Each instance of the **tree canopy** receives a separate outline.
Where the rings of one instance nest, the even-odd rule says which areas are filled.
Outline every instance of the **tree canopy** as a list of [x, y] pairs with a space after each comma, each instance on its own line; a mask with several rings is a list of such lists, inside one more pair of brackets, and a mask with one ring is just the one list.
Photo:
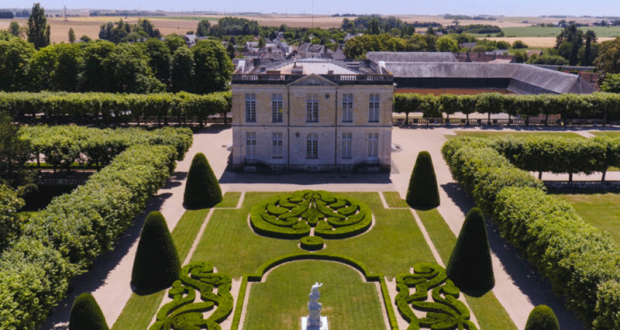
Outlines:
[[36, 49], [44, 47], [50, 44], [50, 27], [47, 23], [45, 14], [45, 10], [40, 6], [40, 3], [35, 3], [32, 9], [31, 14], [28, 20], [28, 42], [32, 43]]

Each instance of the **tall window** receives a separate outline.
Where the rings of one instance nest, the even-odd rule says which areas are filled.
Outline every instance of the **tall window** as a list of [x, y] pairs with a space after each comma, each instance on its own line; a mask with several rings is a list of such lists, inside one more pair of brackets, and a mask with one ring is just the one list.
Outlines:
[[342, 133], [342, 158], [352, 158], [352, 133]]
[[377, 159], [378, 157], [378, 144], [379, 134], [377, 133], [369, 133], [368, 136], [368, 158], [373, 159]]
[[251, 159], [256, 158], [256, 147], [257, 141], [256, 136], [256, 132], [246, 132], [246, 158], [250, 158]]
[[379, 95], [381, 94], [370, 94], [369, 103], [369, 122], [379, 122], [379, 112], [380, 100]]
[[277, 158], [278, 157], [282, 157], [283, 155], [283, 133], [272, 133], [272, 156]]
[[318, 158], [318, 138], [316, 134], [312, 133], [307, 136], [307, 158]]
[[318, 108], [318, 94], [308, 94], [307, 97], [307, 122], [318, 122], [319, 120], [318, 113], [319, 109]]
[[343, 113], [342, 122], [344, 123], [348, 123], [353, 122], [353, 94], [343, 94], [343, 100], [342, 107]]
[[246, 93], [245, 96], [245, 108], [246, 122], [256, 122], [256, 94], [254, 93]]
[[280, 93], [275, 93], [273, 94], [272, 95], [272, 122], [277, 123], [282, 122], [283, 120], [283, 101], [282, 94]]

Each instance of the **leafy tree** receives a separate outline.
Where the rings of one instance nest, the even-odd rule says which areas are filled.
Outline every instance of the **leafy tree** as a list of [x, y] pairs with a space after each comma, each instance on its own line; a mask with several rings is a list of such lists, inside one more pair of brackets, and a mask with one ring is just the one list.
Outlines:
[[147, 19], [140, 19], [138, 22], [137, 26], [133, 27], [133, 31], [138, 33], [143, 32], [146, 37], [151, 38], [155, 38], [159, 39], [161, 36], [159, 29], [155, 28], [151, 21]]
[[174, 53], [178, 48], [183, 47], [187, 47], [187, 45], [183, 37], [180, 36], [175, 34], [170, 34], [165, 36], [164, 41], [169, 49], [171, 54], [175, 54]]
[[92, 294], [86, 292], [79, 295], [74, 302], [71, 311], [69, 325], [69, 330], [109, 330], [109, 329], [104, 316], [98, 304]]
[[170, 77], [171, 55], [170, 50], [164, 42], [157, 38], [151, 38], [146, 41], [145, 46], [145, 52], [149, 59], [148, 63], [156, 78], [160, 81], [167, 86], [170, 82]]
[[99, 41], [87, 43], [83, 50], [83, 60], [81, 66], [81, 71], [79, 79], [80, 85], [80, 89], [84, 91], [101, 92], [106, 92], [112, 90], [111, 84], [112, 82], [112, 73], [109, 69], [109, 65], [104, 65], [104, 61], [112, 55], [116, 47], [112, 42], [100, 40]]
[[467, 215], [464, 222], [446, 268], [446, 272], [449, 279], [453, 281], [455, 285], [465, 292], [469, 291], [473, 294], [485, 293], [493, 288], [495, 284], [491, 257], [485, 222], [482, 212], [479, 208], [473, 208]]
[[40, 3], [34, 3], [30, 16], [28, 20], [28, 42], [32, 43], [36, 49], [39, 49], [46, 46], [50, 44], [50, 28], [46, 20], [45, 11], [40, 5]]
[[262, 48], [266, 46], [266, 42], [264, 37], [260, 35], [258, 43], [258, 48]]
[[32, 187], [34, 179], [25, 166], [30, 157], [30, 144], [28, 140], [22, 139], [19, 133], [19, 126], [15, 125], [10, 117], [0, 113], [0, 183], [8, 185], [14, 188], [23, 188]]
[[23, 199], [19, 198], [18, 193], [14, 190], [4, 184], [0, 184], [0, 228], [3, 228], [0, 232], [0, 252], [4, 251], [9, 244], [17, 239], [21, 233], [23, 224], [23, 219], [18, 212], [25, 204]]
[[589, 66], [593, 64], [594, 59], [592, 55], [592, 44], [597, 42], [597, 38], [595, 32], [591, 30], [587, 30], [584, 36], [585, 38], [585, 46], [584, 55], [582, 59], [581, 64], [584, 66]]
[[50, 91], [54, 90], [54, 74], [58, 61], [58, 54], [56, 46], [50, 45], [43, 48], [33, 54], [29, 64], [29, 74], [31, 87], [33, 91], [39, 91], [46, 90]]
[[407, 203], [413, 208], [426, 210], [434, 208], [440, 205], [440, 200], [437, 182], [433, 164], [430, 154], [426, 151], [422, 151], [418, 155], [410, 180], [406, 198]]
[[88, 35], [84, 35], [80, 37], [80, 41], [87, 43], [88, 42], [92, 41], [92, 40]]
[[74, 43], [76, 39], [76, 36], [74, 31], [71, 27], [68, 33], [68, 38], [70, 43]]
[[193, 87], [194, 73], [194, 62], [192, 52], [186, 47], [180, 47], [173, 54], [171, 62], [171, 85], [173, 93], [181, 91], [191, 92]]
[[207, 36], [209, 33], [209, 29], [211, 25], [209, 20], [205, 19], [199, 22], [196, 31], [196, 35], [199, 36]]
[[222, 201], [222, 193], [218, 181], [205, 156], [203, 153], [199, 153], [194, 156], [187, 178], [184, 196], [184, 205], [189, 208], [206, 208], [211, 207]]
[[102, 61], [104, 71], [110, 73], [111, 80], [108, 92], [127, 93], [144, 93], [161, 91], [165, 88], [162, 83], [157, 80], [148, 64], [148, 58], [139, 47], [129, 44], [119, 44], [110, 55], [110, 56]]
[[156, 211], [152, 211], [146, 218], [140, 237], [133, 266], [131, 283], [141, 289], [162, 289], [171, 285], [174, 281], [178, 279], [180, 273], [181, 263], [175, 246], [163, 215]]
[[28, 89], [28, 78], [29, 62], [35, 51], [33, 45], [19, 38], [12, 38], [8, 41], [0, 41], [0, 70], [2, 78], [0, 81], [0, 91], [22, 91]]
[[602, 90], [606, 92], [615, 93], [620, 93], [620, 74], [608, 74], [605, 78], [604, 82], [601, 87]]
[[437, 50], [441, 52], [458, 52], [459, 49], [456, 40], [448, 36], [443, 36], [439, 38], [438, 37], [436, 44]]
[[561, 55], [569, 60], [569, 65], [577, 65], [578, 61], [578, 51], [583, 43], [583, 31], [578, 29], [574, 22], [569, 25], [565, 27], [561, 33], [556, 37], [556, 47]]
[[230, 42], [229, 42], [227, 46], [226, 51], [230, 59], [231, 57], [231, 59], [235, 58], [236, 54], [236, 50], [234, 44]]
[[19, 23], [15, 21], [12, 21], [10, 24], [9, 28], [9, 32], [14, 35], [19, 37], [21, 33]]
[[604, 73], [620, 73], [620, 36], [612, 40], [603, 42], [600, 45], [600, 49], [599, 54], [595, 61], [597, 68]]
[[225, 49], [220, 42], [212, 40], [202, 40], [197, 42], [195, 46], [191, 49], [194, 58], [195, 68], [195, 92], [203, 94], [219, 91], [226, 90], [234, 68], [232, 61], [228, 56]]
[[58, 56], [57, 64], [54, 70], [54, 86], [56, 90], [63, 91], [77, 92], [79, 75], [80, 73], [80, 65], [82, 61], [82, 48], [76, 44], [61, 44], [56, 45]]
[[545, 305], [538, 305], [533, 309], [529, 315], [525, 328], [525, 330], [559, 330], [560, 328], [558, 320], [551, 308]]
[[524, 42], [520, 40], [517, 40], [513, 42], [512, 48], [515, 49], [519, 49], [530, 48]]

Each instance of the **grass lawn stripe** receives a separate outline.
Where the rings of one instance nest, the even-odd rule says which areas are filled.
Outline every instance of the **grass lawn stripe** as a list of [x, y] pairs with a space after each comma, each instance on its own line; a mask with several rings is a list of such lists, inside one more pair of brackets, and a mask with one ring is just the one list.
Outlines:
[[403, 200], [398, 192], [383, 192], [384, 197], [389, 207], [394, 208], [407, 208], [409, 207], [405, 200]]
[[618, 246], [620, 246], [620, 194], [616, 193], [596, 193], [592, 194], [558, 194], [556, 196], [569, 202], [575, 209], [578, 215], [582, 217], [586, 222], [608, 232], [611, 236]]
[[[479, 298], [473, 297], [464, 294], [469, 305], [475, 315], [481, 330], [494, 330], [498, 329], [507, 330], [517, 330], [517, 328], [492, 291]], [[437, 210], [437, 209], [426, 211], [422, 211], [416, 210], [442, 260], [447, 264], [453, 248], [456, 243], [456, 237]]]

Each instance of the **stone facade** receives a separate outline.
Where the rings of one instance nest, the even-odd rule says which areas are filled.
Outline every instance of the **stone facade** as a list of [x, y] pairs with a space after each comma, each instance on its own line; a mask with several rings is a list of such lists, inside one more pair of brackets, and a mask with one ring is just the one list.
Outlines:
[[308, 74], [295, 79], [285, 78], [288, 83], [244, 83], [233, 78], [232, 90], [233, 104], [233, 147], [232, 164], [235, 169], [255, 170], [258, 164], [276, 170], [285, 169], [319, 171], [324, 170], [351, 170], [356, 167], [378, 170], [390, 168], [391, 148], [392, 109], [394, 86], [390, 83], [355, 83], [356, 78], [349, 82], [338, 83], [324, 75]]

